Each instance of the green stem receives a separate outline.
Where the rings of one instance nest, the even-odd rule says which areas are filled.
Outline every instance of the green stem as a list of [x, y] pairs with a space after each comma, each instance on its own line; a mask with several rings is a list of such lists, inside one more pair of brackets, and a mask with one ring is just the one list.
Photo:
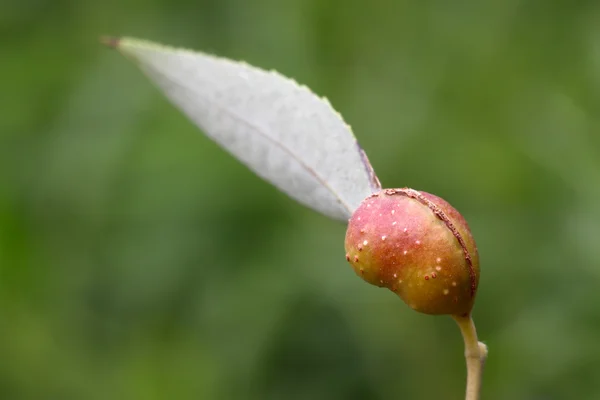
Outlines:
[[470, 314], [463, 316], [453, 316], [461, 331], [465, 345], [465, 354], [467, 370], [466, 400], [479, 400], [481, 387], [482, 374], [484, 365], [487, 355], [487, 346], [483, 343], [478, 341], [476, 330]]

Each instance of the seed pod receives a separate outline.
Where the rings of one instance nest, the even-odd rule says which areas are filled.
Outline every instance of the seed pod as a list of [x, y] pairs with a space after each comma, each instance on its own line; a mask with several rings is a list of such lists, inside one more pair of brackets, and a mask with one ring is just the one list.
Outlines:
[[467, 223], [460, 213], [444, 200], [434, 195], [405, 188], [383, 190], [365, 199], [354, 213], [349, 221], [345, 242], [346, 257], [358, 275], [369, 283], [389, 289], [398, 294], [412, 309], [427, 314], [467, 315], [472, 309], [479, 280], [479, 259], [476, 246]]

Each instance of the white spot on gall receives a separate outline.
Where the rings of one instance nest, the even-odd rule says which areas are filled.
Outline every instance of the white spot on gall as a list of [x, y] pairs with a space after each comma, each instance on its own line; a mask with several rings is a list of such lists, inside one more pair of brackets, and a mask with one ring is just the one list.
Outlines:
[[392, 215], [395, 214], [395, 210], [392, 210], [391, 213]]
[[397, 223], [395, 220], [392, 224], [393, 226], [397, 224]]
[[405, 231], [405, 233], [409, 230], [405, 227], [403, 230], [404, 233]]
[[453, 281], [452, 283], [452, 287], [453, 285], [454, 287], [458, 285], [457, 284], [456, 281]]
[[384, 241], [385, 241], [387, 237], [388, 236], [384, 235], [382, 237], [381, 235], [381, 240]]
[[418, 240], [416, 240], [415, 243], [416, 245], [420, 245], [422, 243]]
[[436, 258], [436, 262], [439, 263], [441, 262], [441, 258], [437, 257], [439, 258]]
[[443, 292], [444, 295], [448, 295], [449, 293], [449, 289], [444, 289]]
[[397, 273], [394, 273], [393, 276], [395, 278], [397, 278]]
[[442, 268], [440, 266], [436, 266], [435, 268], [437, 271], [441, 271]]
[[406, 250], [404, 250], [403, 253], [405, 255], [409, 252]]
[[366, 240], [364, 240], [363, 243], [363, 245], [366, 245], [364, 246], [368, 245], [368, 241]]

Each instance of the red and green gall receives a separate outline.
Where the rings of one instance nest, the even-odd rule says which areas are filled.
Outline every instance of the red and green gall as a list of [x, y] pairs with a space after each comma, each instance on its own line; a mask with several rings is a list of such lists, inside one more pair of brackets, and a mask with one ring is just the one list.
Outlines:
[[345, 242], [346, 257], [358, 276], [372, 284], [392, 290], [414, 310], [428, 314], [466, 315], [472, 310], [479, 279], [479, 259], [476, 245], [467, 223], [460, 213], [444, 200], [434, 195], [409, 189], [386, 189], [374, 194], [363, 201], [349, 221]]

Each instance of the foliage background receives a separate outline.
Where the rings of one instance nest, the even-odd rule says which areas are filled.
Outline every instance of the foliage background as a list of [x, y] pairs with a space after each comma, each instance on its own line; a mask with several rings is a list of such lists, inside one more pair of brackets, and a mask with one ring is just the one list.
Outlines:
[[352, 126], [386, 187], [408, 186], [442, 195], [466, 215], [477, 240], [482, 259], [482, 278], [475, 315], [481, 337], [491, 347], [482, 395], [486, 399], [600, 399], [600, 33], [598, 1], [534, 0], [471, 1], [245, 0], [143, 0], [129, 1], [8, 0], [0, 3], [1, 77], [0, 115], [0, 399], [460, 399], [463, 395], [464, 368], [460, 335], [450, 318], [415, 314], [391, 293], [368, 286], [354, 276], [343, 257], [344, 226], [301, 207], [253, 175], [198, 132], [128, 61], [97, 43], [99, 34], [126, 34], [204, 50], [281, 71], [328, 97]]

